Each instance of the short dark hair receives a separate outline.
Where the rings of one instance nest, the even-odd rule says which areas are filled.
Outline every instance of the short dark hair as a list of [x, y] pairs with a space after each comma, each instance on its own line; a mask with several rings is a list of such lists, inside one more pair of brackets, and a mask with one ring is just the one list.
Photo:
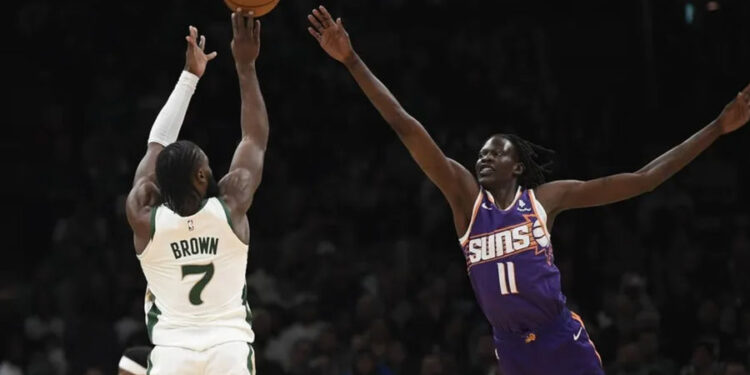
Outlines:
[[178, 214], [186, 216], [193, 212], [186, 212], [191, 199], [200, 199], [200, 194], [192, 183], [192, 176], [200, 165], [201, 155], [201, 149], [195, 143], [185, 140], [181, 140], [165, 147], [158, 156], [156, 163], [156, 174], [157, 180], [160, 190], [162, 203]]
[[550, 168], [553, 163], [552, 159], [555, 153], [554, 151], [526, 140], [514, 134], [496, 134], [492, 137], [502, 137], [508, 140], [515, 146], [518, 156], [519, 161], [524, 165], [524, 172], [518, 177], [518, 183], [525, 188], [532, 189], [546, 182], [545, 175], [551, 172]]

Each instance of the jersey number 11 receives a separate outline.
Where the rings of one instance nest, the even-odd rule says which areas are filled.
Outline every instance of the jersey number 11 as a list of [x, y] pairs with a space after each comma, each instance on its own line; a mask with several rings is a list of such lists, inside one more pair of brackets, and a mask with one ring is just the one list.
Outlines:
[[501, 295], [516, 294], [518, 293], [516, 283], [515, 268], [513, 262], [507, 262], [503, 263], [497, 263], [498, 269], [499, 282]]

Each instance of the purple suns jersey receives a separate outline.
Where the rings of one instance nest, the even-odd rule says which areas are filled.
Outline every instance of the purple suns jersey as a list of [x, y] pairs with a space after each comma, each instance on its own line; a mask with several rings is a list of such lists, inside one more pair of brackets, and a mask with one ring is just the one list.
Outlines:
[[469, 227], [465, 235], [459, 239], [467, 262], [467, 269], [477, 300], [489, 322], [496, 330], [510, 332], [521, 332], [539, 327], [559, 316], [565, 304], [565, 298], [561, 291], [560, 273], [553, 261], [553, 252], [546, 226], [546, 211], [536, 200], [532, 190], [519, 190], [513, 203], [505, 209], [498, 209], [490, 192], [480, 188]]

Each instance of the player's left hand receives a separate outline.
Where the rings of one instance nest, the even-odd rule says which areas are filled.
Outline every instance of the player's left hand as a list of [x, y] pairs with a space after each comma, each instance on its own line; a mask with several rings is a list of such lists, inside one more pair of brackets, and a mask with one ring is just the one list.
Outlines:
[[239, 8], [231, 14], [233, 33], [233, 38], [231, 44], [232, 53], [234, 57], [236, 68], [240, 71], [253, 66], [260, 52], [260, 41], [261, 25], [260, 21], [254, 19], [254, 15], [252, 11], [243, 14]]
[[717, 123], [721, 129], [723, 134], [729, 133], [738, 129], [747, 123], [750, 119], [750, 85], [748, 85], [729, 103], [725, 107], [717, 119]]
[[200, 35], [200, 40], [198, 43], [198, 30], [193, 26], [189, 26], [189, 35], [185, 37], [187, 42], [186, 59], [184, 70], [188, 71], [200, 77], [204, 74], [208, 61], [210, 61], [216, 57], [217, 52], [213, 52], [209, 54], [205, 54], [205, 47], [206, 39], [204, 35]]
[[313, 9], [311, 14], [307, 16], [309, 21], [312, 26], [308, 27], [309, 32], [319, 43], [322, 49], [336, 60], [346, 65], [355, 59], [355, 53], [349, 36], [342, 22], [341, 18], [334, 20], [331, 15], [325, 7], [321, 5], [318, 9]]

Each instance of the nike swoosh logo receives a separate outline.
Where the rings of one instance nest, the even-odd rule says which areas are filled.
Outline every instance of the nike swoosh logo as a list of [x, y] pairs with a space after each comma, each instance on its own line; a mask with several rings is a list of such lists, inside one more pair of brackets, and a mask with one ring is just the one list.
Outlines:
[[583, 327], [580, 327], [578, 332], [573, 337], [575, 342], [576, 341], [577, 341], [580, 336], [582, 332]]
[[491, 206], [487, 206], [486, 203], [483, 202], [481, 205], [482, 207], [483, 208], [487, 210], [492, 210], [492, 207]]

